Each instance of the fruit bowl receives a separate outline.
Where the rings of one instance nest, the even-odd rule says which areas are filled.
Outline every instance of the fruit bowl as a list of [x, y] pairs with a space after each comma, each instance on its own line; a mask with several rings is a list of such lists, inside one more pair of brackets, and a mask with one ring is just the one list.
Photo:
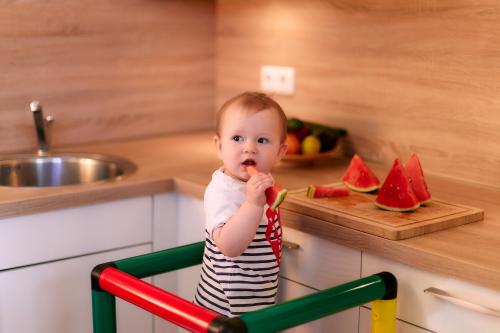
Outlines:
[[334, 127], [303, 120], [296, 118], [287, 118], [287, 125], [286, 145], [288, 146], [288, 152], [282, 160], [283, 164], [299, 165], [312, 164], [316, 161], [328, 158], [343, 156], [343, 140], [347, 134], [347, 130], [339, 127]]
[[288, 154], [283, 157], [281, 161], [282, 164], [302, 165], [305, 164], [312, 164], [317, 161], [329, 158], [342, 157], [344, 154], [343, 146], [343, 142], [342, 138], [340, 138], [333, 149], [323, 152], [312, 154]]

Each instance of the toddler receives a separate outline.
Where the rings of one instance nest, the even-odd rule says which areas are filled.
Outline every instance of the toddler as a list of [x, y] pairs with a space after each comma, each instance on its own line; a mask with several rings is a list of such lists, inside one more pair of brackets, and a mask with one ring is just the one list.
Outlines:
[[[279, 104], [264, 94], [253, 92], [246, 92], [227, 101], [218, 112], [216, 122], [215, 148], [223, 166], [214, 172], [204, 195], [204, 207], [206, 218], [206, 240], [200, 280], [195, 295], [195, 303], [227, 316], [235, 316], [274, 304], [277, 292], [281, 245], [277, 248], [276, 244], [281, 244], [281, 227], [279, 219], [279, 208], [272, 212], [266, 204], [265, 190], [275, 183], [269, 172], [273, 165], [285, 155], [287, 148], [285, 144], [287, 124], [286, 117]], [[246, 169], [250, 165], [255, 166], [260, 172], [250, 177]]]

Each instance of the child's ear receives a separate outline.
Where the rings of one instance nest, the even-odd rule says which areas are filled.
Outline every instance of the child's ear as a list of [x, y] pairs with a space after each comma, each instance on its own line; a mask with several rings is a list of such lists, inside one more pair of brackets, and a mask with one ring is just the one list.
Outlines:
[[222, 160], [221, 144], [221, 140], [219, 136], [217, 135], [216, 134], [213, 138], [214, 145], [216, 149], [219, 159]]
[[285, 155], [287, 151], [288, 147], [286, 143], [282, 143], [284, 144], [281, 144], [278, 154], [278, 158], [277, 161], [280, 161]]

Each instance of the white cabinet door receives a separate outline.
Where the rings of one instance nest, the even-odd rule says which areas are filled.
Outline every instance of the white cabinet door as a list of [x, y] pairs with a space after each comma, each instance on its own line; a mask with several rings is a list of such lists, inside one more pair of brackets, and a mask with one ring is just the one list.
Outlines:
[[[500, 309], [500, 292], [443, 275], [428, 272], [400, 263], [369, 254], [363, 253], [362, 275], [366, 276], [383, 271], [388, 271], [394, 274], [398, 281], [397, 318], [435, 332], [444, 333], [495, 332], [500, 332], [500, 317], [490, 314], [483, 313], [480, 309], [469, 306], [465, 303], [478, 305], [496, 310]], [[450, 299], [446, 300], [437, 297], [430, 293], [423, 291], [431, 287], [437, 288], [458, 297], [454, 302]], [[367, 304], [368, 308], [372, 304]]]
[[0, 270], [18, 267], [110, 250], [123, 247], [151, 242], [152, 216], [152, 200], [150, 196], [141, 197], [98, 204], [10, 218], [0, 220]]
[[280, 270], [280, 275], [288, 279], [292, 280], [319, 290], [325, 289], [360, 278], [361, 272], [361, 251], [342, 246], [316, 236], [294, 229], [283, 227], [283, 241], [295, 244], [299, 248], [291, 249], [284, 248], [282, 259], [282, 264]]
[[[106, 262], [146, 253], [151, 252], [151, 245], [147, 244], [119, 250], [84, 256], [48, 263], [24, 267], [0, 272], [0, 333], [69, 333], [92, 333], [92, 328], [90, 272], [95, 265]], [[152, 332], [152, 316], [145, 311], [123, 301], [117, 299], [117, 324], [119, 333]]]
[[[371, 333], [371, 310], [360, 306], [360, 324], [359, 333]], [[399, 333], [434, 333], [424, 329], [402, 321], [400, 320], [396, 320], [396, 332]]]
[[[203, 200], [192, 197], [173, 193], [167, 193], [154, 196], [154, 247], [155, 251], [196, 242], [203, 241], [204, 237], [205, 222], [203, 206]], [[189, 301], [193, 300], [201, 269], [201, 265], [198, 265], [169, 273], [158, 275], [154, 277], [154, 282], [156, 286], [173, 293]], [[182, 331], [170, 323], [158, 318], [154, 318], [155, 333], [168, 333]]]
[[[155, 241], [154, 250], [158, 250], [204, 241], [205, 217], [204, 219], [203, 200], [180, 194], [173, 195], [169, 194], [161, 194], [154, 197], [155, 208], [154, 221], [154, 237]], [[189, 300], [193, 299], [201, 268], [201, 264], [191, 267], [176, 271], [175, 274], [170, 273], [160, 275], [155, 278], [155, 284], [161, 288], [166, 289], [177, 294], [179, 296]], [[161, 246], [156, 245], [156, 243], [161, 244]]]
[[[312, 322], [297, 326], [286, 331], [288, 333], [329, 333], [333, 332], [346, 333], [358, 333], [358, 325], [359, 307], [355, 307], [317, 320]], [[294, 299], [310, 294], [317, 291], [286, 279], [281, 278], [279, 283], [278, 302]]]
[[[184, 245], [205, 240], [205, 219], [204, 214], [203, 201], [199, 199], [183, 195], [178, 195], [178, 245]], [[196, 286], [197, 285], [201, 270], [201, 265], [197, 265], [178, 271], [178, 287], [177, 291], [179, 296], [192, 301], [194, 298]]]

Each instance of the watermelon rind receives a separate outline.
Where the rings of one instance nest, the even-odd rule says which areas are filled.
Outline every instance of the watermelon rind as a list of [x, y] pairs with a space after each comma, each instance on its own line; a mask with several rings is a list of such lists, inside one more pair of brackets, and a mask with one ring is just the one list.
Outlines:
[[418, 208], [419, 208], [421, 204], [419, 203], [415, 204], [415, 206], [411, 207], [402, 208], [392, 207], [386, 206], [375, 201], [374, 204], [379, 208], [385, 210], [399, 212], [414, 211]]
[[268, 206], [270, 206], [271, 211], [275, 211], [281, 204], [284, 200], [288, 192], [288, 190], [286, 189], [282, 189], [277, 193], [276, 198], [272, 204]]
[[326, 198], [342, 197], [349, 195], [349, 189], [341, 187], [329, 186], [313, 185], [309, 185], [307, 189], [307, 193], [306, 194], [309, 199]]
[[314, 197], [315, 187], [313, 185], [309, 185], [307, 189], [307, 196], [310, 200], [311, 199]]
[[371, 192], [376, 190], [379, 189], [380, 185], [375, 185], [371, 187], [358, 187], [344, 181], [344, 185], [350, 189], [357, 192]]

